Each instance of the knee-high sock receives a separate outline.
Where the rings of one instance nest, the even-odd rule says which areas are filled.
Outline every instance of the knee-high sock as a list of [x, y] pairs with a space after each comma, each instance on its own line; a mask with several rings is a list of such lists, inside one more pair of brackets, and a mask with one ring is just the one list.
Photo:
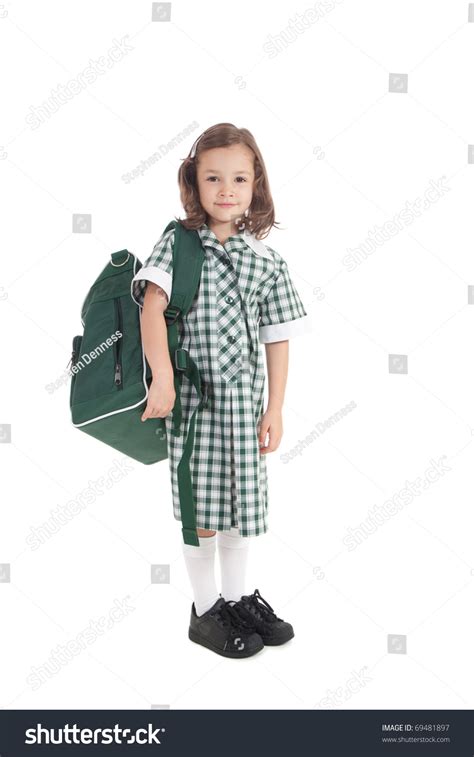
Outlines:
[[215, 559], [217, 535], [215, 533], [213, 536], [199, 537], [200, 546], [189, 545], [182, 542], [184, 558], [190, 581], [192, 586], [196, 611], [197, 616], [201, 615], [211, 608], [215, 602], [219, 599], [215, 575]]
[[242, 595], [246, 593], [245, 581], [250, 537], [243, 537], [239, 535], [237, 526], [227, 531], [217, 531], [217, 545], [219, 556], [221, 570], [222, 586], [222, 595], [226, 601], [239, 601]]

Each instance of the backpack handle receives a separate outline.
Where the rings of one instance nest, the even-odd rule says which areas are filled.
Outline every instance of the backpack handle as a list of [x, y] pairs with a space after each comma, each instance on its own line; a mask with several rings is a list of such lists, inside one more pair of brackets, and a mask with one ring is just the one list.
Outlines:
[[[112, 253], [111, 256], [111, 264], [115, 267], [119, 267], [125, 265], [128, 261], [130, 257], [130, 254], [127, 249], [125, 249], [120, 251]], [[119, 263], [120, 258], [126, 253], [127, 255], [126, 259]]]

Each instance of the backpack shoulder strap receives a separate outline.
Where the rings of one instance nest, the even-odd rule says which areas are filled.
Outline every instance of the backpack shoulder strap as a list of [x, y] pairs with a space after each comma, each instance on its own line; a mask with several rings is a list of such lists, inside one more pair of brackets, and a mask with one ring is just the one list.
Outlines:
[[172, 323], [178, 318], [186, 315], [191, 306], [200, 281], [202, 266], [204, 259], [204, 251], [197, 231], [187, 230], [179, 221], [173, 221], [166, 227], [164, 234], [174, 226], [175, 232], [173, 251], [173, 284], [169, 303], [164, 315], [168, 325]]
[[177, 321], [188, 313], [199, 285], [205, 254], [197, 231], [188, 230], [175, 220], [166, 227], [164, 234], [174, 226], [175, 232], [173, 251], [173, 282], [170, 300], [164, 314], [168, 329], [168, 344], [173, 367], [176, 398], [172, 413], [173, 425], [172, 433], [178, 437], [181, 432], [182, 409], [180, 394], [183, 373], [195, 388], [199, 401], [190, 418], [182, 455], [177, 469], [183, 539], [186, 544], [201, 546], [196, 529], [195, 508], [189, 462], [193, 449], [196, 414], [204, 405], [207, 398], [203, 395], [201, 378], [197, 367], [187, 350], [178, 347], [179, 339]]

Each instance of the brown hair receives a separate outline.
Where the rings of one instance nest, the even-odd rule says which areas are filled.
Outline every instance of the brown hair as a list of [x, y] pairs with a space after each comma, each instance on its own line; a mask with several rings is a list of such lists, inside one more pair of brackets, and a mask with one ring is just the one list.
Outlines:
[[204, 151], [218, 147], [224, 147], [236, 144], [246, 145], [254, 154], [254, 180], [252, 198], [248, 211], [248, 216], [242, 216], [239, 228], [244, 228], [260, 239], [267, 236], [272, 226], [276, 227], [274, 207], [265, 166], [261, 153], [251, 132], [244, 128], [238, 128], [230, 123], [220, 123], [206, 129], [196, 141], [181, 165], [178, 172], [178, 182], [180, 190], [180, 198], [187, 217], [183, 220], [176, 218], [185, 228], [195, 230], [207, 221], [207, 214], [200, 202], [197, 181], [197, 166], [200, 156]]

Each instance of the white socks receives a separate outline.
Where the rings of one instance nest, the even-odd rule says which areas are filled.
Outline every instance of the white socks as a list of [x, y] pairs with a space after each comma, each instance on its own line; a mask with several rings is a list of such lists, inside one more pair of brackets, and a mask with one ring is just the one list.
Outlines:
[[217, 536], [217, 532], [213, 536], [199, 537], [200, 547], [183, 543], [183, 548], [184, 558], [194, 595], [194, 602], [197, 616], [201, 615], [211, 608], [215, 602], [219, 599], [219, 594], [217, 588], [214, 568]]
[[229, 530], [216, 532], [222, 579], [222, 595], [226, 600], [239, 601], [246, 592], [245, 587], [245, 580], [250, 537], [244, 537], [240, 536], [237, 527], [233, 527]]
[[213, 536], [199, 537], [200, 547], [183, 543], [183, 553], [186, 566], [193, 591], [195, 608], [198, 616], [208, 611], [219, 598], [215, 576], [215, 560], [216, 546], [218, 546], [222, 581], [222, 595], [225, 600], [238, 601], [245, 592], [245, 577], [248, 557], [249, 537], [241, 537], [236, 526], [227, 531], [217, 531]]

